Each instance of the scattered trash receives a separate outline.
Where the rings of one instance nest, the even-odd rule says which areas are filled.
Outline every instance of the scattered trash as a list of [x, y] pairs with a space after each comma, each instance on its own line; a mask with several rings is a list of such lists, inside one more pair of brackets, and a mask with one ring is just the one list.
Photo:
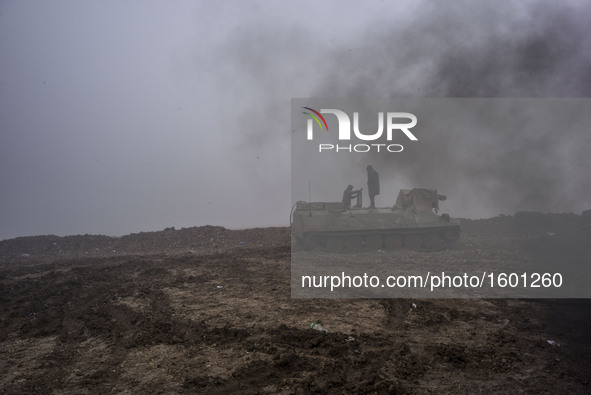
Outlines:
[[352, 336], [348, 336], [345, 340], [347, 342], [354, 342], [355, 340], [356, 339]]
[[417, 305], [414, 303], [412, 303], [412, 308], [415, 309], [417, 308]]
[[561, 345], [553, 340], [547, 340], [547, 343], [552, 346], [559, 346]]
[[28, 314], [28, 318], [31, 319], [33, 319], [34, 318], [36, 314], [35, 312], [32, 312]]
[[327, 333], [329, 333], [329, 330], [325, 328], [321, 325], [317, 323], [313, 322], [310, 323], [310, 328]]
[[26, 253], [21, 254], [22, 257], [30, 257], [30, 254]]
[[245, 245], [247, 243], [243, 241], [240, 242], [241, 245]]
[[222, 287], [224, 286], [219, 285], [215, 288], [220, 289], [224, 288]]

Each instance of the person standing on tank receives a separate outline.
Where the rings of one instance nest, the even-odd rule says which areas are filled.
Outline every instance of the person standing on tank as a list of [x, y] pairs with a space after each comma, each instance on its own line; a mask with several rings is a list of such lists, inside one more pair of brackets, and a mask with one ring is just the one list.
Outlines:
[[368, 179], [367, 183], [368, 187], [368, 192], [370, 200], [370, 208], [375, 208], [375, 196], [380, 194], [380, 189], [379, 178], [378, 171], [374, 170], [372, 166], [368, 165], [366, 169], [367, 171]]

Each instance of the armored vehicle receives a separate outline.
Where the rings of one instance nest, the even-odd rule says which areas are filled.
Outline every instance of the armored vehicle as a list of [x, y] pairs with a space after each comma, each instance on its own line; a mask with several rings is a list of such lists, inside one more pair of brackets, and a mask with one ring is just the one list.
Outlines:
[[334, 251], [355, 251], [408, 248], [414, 250], [442, 250], [459, 238], [460, 232], [459, 220], [450, 218], [447, 214], [438, 215], [439, 201], [447, 199], [444, 195], [438, 195], [436, 190], [415, 188], [411, 190], [405, 189], [401, 190], [393, 207], [381, 208], [346, 208], [342, 202], [297, 202], [292, 209], [290, 221], [291, 225], [292, 239], [296, 247]]

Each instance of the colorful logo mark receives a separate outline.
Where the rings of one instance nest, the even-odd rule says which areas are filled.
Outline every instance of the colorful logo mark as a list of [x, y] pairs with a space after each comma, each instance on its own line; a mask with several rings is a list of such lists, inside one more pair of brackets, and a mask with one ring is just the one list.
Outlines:
[[327, 131], [328, 131], [328, 127], [326, 122], [323, 116], [317, 111], [311, 108], [307, 107], [302, 107], [302, 108], [310, 111], [313, 113], [305, 112], [301, 112], [313, 118], [320, 127], [322, 131], [323, 128], [324, 130], [323, 126], [318, 118], [318, 117], [322, 120]]

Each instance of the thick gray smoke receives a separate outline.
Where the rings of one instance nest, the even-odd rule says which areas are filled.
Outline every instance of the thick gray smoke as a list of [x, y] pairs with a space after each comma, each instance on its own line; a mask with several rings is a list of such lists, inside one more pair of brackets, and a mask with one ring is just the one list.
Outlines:
[[[582, 6], [555, 5], [538, 3], [520, 10], [517, 4], [507, 8], [471, 2], [455, 3], [449, 8], [425, 7], [418, 19], [403, 28], [399, 26], [375, 33], [364, 40], [366, 44], [360, 47], [361, 55], [339, 64], [321, 87], [320, 97], [330, 92], [336, 96], [350, 97], [375, 95], [385, 97], [421, 96], [428, 97], [591, 97], [591, 38], [589, 25], [583, 18], [591, 12], [589, 4]], [[454, 210], [476, 216], [480, 213], [492, 214], [522, 210], [569, 211], [583, 208], [591, 190], [591, 183], [585, 174], [589, 168], [588, 155], [591, 139], [576, 119], [535, 127], [535, 118], [507, 129], [502, 120], [488, 114], [484, 108], [481, 119], [474, 121], [473, 126], [492, 118], [499, 128], [475, 128], [470, 131], [442, 131], [440, 136], [412, 149], [412, 160], [406, 155], [378, 155], [368, 160], [387, 171], [403, 175], [409, 185], [437, 187], [461, 199], [465, 206], [487, 206]]]
[[[591, 15], [591, 4], [576, 2], [477, 2], [465, 1], [452, 3], [422, 2], [409, 14], [393, 23], [387, 18], [377, 20], [360, 35], [343, 44], [323, 47], [321, 61], [297, 37], [288, 58], [293, 62], [283, 75], [287, 79], [314, 76], [314, 84], [293, 89], [290, 96], [301, 97], [381, 98], [419, 97], [428, 98], [522, 98], [591, 97], [591, 30], [585, 16]], [[404, 155], [370, 155], [342, 172], [362, 177], [365, 164], [372, 164], [379, 170], [384, 185], [396, 184], [396, 188], [417, 186], [437, 188], [450, 195], [449, 204], [454, 215], [480, 217], [526, 210], [553, 212], [576, 212], [589, 207], [587, 198], [591, 193], [591, 182], [585, 174], [590, 165], [587, 158], [591, 148], [591, 140], [578, 119], [562, 120], [555, 125], [536, 128], [535, 117], [521, 117], [522, 124], [504, 125], [499, 115], [488, 114], [485, 107], [479, 117], [461, 130], [444, 130], [423, 128], [422, 145], [410, 146]], [[344, 186], [340, 176], [336, 176], [338, 183], [322, 185], [335, 191], [332, 196], [338, 197]], [[282, 48], [284, 39], [269, 37], [270, 48]], [[265, 76], [251, 69], [254, 80], [264, 82]], [[481, 122], [497, 124], [498, 128], [477, 126]], [[246, 139], [260, 144], [261, 139], [249, 134]], [[278, 98], [277, 92], [270, 88], [270, 98]], [[389, 195], [382, 203], [389, 204], [394, 197]], [[266, 131], [258, 129], [258, 136]]]
[[330, 56], [335, 62], [326, 66], [330, 71], [319, 87], [319, 95], [389, 97], [411, 96], [432, 97], [588, 97], [591, 92], [591, 29], [587, 20], [591, 7], [589, 3], [559, 2], [477, 2], [466, 1], [447, 3], [444, 8], [435, 2], [426, 2], [406, 24], [372, 29], [360, 40], [357, 47], [343, 48]]
[[[400, 98], [589, 97], [591, 93], [591, 3], [577, 0], [559, 1], [374, 1], [328, 0], [320, 2], [235, 1], [154, 3], [139, 8], [131, 2], [85, 2], [74, 8], [67, 0], [48, 3], [0, 2], [0, 59], [0, 225], [0, 238], [49, 233], [63, 234], [88, 233], [124, 234], [138, 231], [209, 224], [237, 227], [287, 225], [290, 207], [290, 98]], [[467, 119], [457, 128], [445, 127], [460, 116], [450, 115], [447, 123], [428, 122], [422, 114], [417, 129], [420, 144], [405, 144], [404, 153], [386, 157], [361, 155], [323, 178], [310, 183], [312, 199], [339, 200], [345, 185], [365, 186], [365, 166], [372, 163], [380, 173], [383, 185], [378, 205], [392, 205], [398, 189], [418, 186], [438, 189], [450, 197], [443, 208], [452, 215], [474, 217], [525, 210], [578, 212], [589, 207], [591, 188], [587, 173], [591, 144], [586, 120], [561, 116], [563, 121], [537, 127], [535, 116], [512, 117], [510, 126], [487, 108], [477, 120]], [[308, 175], [291, 197], [308, 199]]]

